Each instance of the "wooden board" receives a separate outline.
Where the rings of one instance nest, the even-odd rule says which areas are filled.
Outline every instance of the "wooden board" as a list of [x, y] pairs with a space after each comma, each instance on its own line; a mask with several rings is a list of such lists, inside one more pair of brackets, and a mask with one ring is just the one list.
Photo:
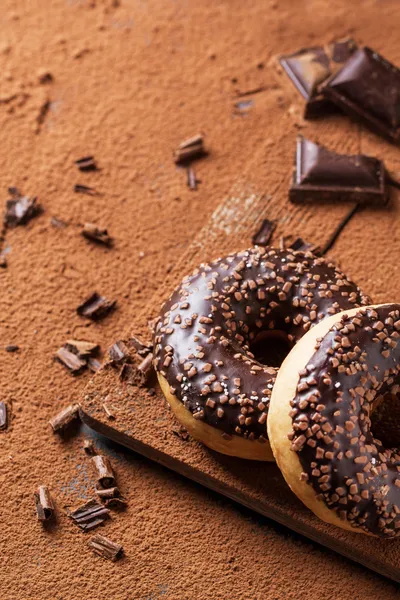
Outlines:
[[[313, 540], [400, 583], [400, 540], [384, 541], [345, 531], [323, 523], [303, 506], [286, 485], [276, 465], [235, 459], [214, 453], [193, 440], [185, 441], [176, 435], [179, 427], [156, 386], [155, 396], [120, 382], [116, 369], [106, 368], [99, 372], [88, 385], [81, 403], [83, 421], [98, 432], [131, 449], [296, 531]], [[134, 315], [134, 334], [146, 333], [148, 319], [157, 315], [163, 301], [182, 277], [200, 263], [250, 245], [252, 235], [264, 217], [278, 222], [274, 238], [275, 245], [281, 236], [302, 237], [307, 241], [324, 245], [339, 222], [351, 207], [341, 204], [328, 207], [291, 205], [286, 198], [291, 169], [288, 165], [288, 145], [294, 149], [295, 133], [287, 115], [288, 140], [281, 133], [264, 141], [246, 164], [240, 178], [204, 224], [178, 262], [160, 283], [156, 296], [145, 301], [142, 312]], [[395, 193], [390, 207], [383, 210], [367, 209], [358, 214], [347, 227], [331, 254], [350, 275], [378, 302], [400, 300], [400, 277], [396, 277], [397, 261], [400, 251], [400, 237], [396, 226], [399, 210], [399, 194]], [[344, 152], [358, 152], [364, 142], [370, 152], [379, 155], [381, 141], [361, 132], [357, 126], [347, 122], [345, 139], [339, 139], [335, 134], [340, 116], [321, 123], [307, 125], [311, 139], [318, 127], [318, 137], [330, 146]], [[393, 170], [399, 166], [397, 150], [386, 155], [389, 165]], [[105, 404], [115, 416], [115, 420], [109, 420], [104, 409]], [[366, 251], [365, 235], [371, 238], [371, 250]], [[129, 337], [130, 328], [121, 337]], [[379, 232], [375, 226], [379, 219]], [[281, 154], [284, 146], [286, 155]], [[269, 151], [275, 145], [274, 152]]]

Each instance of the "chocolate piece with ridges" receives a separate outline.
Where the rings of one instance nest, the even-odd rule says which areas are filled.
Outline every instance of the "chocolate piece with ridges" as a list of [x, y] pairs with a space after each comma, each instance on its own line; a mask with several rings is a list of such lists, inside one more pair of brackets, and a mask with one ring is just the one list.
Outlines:
[[75, 165], [77, 166], [79, 170], [84, 172], [89, 171], [93, 171], [97, 170], [97, 165], [93, 156], [89, 155], [91, 156], [86, 156], [82, 158], [75, 161]]
[[174, 154], [174, 159], [177, 164], [181, 164], [188, 163], [193, 160], [202, 157], [206, 155], [204, 144], [203, 136], [200, 134], [186, 140], [180, 144]]
[[25, 224], [33, 218], [42, 212], [42, 208], [37, 203], [37, 197], [30, 198], [26, 196], [22, 196], [21, 192], [15, 188], [9, 188], [9, 192], [12, 198], [6, 201], [6, 209], [4, 217], [4, 226], [10, 228]]
[[34, 494], [34, 497], [37, 515], [38, 520], [42, 522], [50, 520], [54, 515], [54, 505], [49, 491], [46, 486], [41, 485], [38, 489]]
[[292, 54], [281, 56], [279, 62], [294, 85], [306, 101], [304, 118], [311, 118], [325, 115], [337, 111], [335, 105], [320, 94], [320, 86], [325, 81], [344, 64], [357, 48], [355, 42], [350, 39], [344, 39], [332, 43], [324, 47], [318, 46], [302, 49]]
[[119, 544], [113, 542], [107, 538], [98, 534], [92, 537], [88, 544], [91, 549], [97, 554], [103, 558], [113, 561], [115, 561], [121, 557], [123, 553], [123, 547]]
[[350, 116], [390, 141], [396, 143], [400, 142], [400, 70], [369, 47], [364, 47], [355, 52], [339, 72], [329, 79], [322, 89], [324, 96], [336, 104]]
[[79, 417], [79, 404], [72, 404], [67, 407], [61, 411], [54, 417], [49, 421], [49, 423], [55, 433], [61, 432], [67, 428], [73, 421]]
[[95, 455], [91, 460], [96, 472], [97, 478], [97, 482], [99, 487], [105, 489], [110, 488], [115, 486], [115, 478], [113, 470], [111, 464], [109, 460], [106, 456], [100, 455]]
[[69, 514], [70, 518], [84, 531], [88, 531], [102, 523], [109, 517], [109, 510], [95, 499], [91, 499], [79, 508]]
[[139, 338], [137, 336], [131, 335], [129, 339], [128, 341], [127, 339], [127, 344], [135, 349], [139, 355], [144, 356], [148, 354], [153, 351], [153, 346], [151, 342], [144, 342]]
[[83, 316], [93, 320], [97, 320], [101, 319], [111, 312], [116, 306], [116, 301], [110, 301], [106, 298], [100, 295], [95, 291], [91, 296], [80, 305], [79, 305], [77, 309], [77, 313], [81, 316]]
[[349, 201], [364, 204], [386, 205], [388, 198], [388, 190], [385, 178], [386, 173], [383, 162], [375, 158], [362, 155], [342, 155], [331, 151], [311, 141], [299, 136], [297, 140], [293, 181], [289, 193], [290, 200], [295, 203], [316, 202], [338, 202]]
[[108, 359], [110, 363], [114, 365], [123, 363], [130, 360], [130, 354], [129, 350], [127, 346], [123, 340], [118, 340], [109, 348], [108, 353]]
[[88, 357], [96, 354], [99, 350], [99, 345], [95, 343], [82, 340], [68, 339], [64, 347], [69, 351], [78, 356], [79, 358], [84, 359]]
[[85, 185], [79, 184], [75, 184], [74, 187], [74, 192], [77, 193], [81, 193], [83, 194], [95, 196], [96, 195], [100, 195], [98, 191], [95, 189], [91, 187]]

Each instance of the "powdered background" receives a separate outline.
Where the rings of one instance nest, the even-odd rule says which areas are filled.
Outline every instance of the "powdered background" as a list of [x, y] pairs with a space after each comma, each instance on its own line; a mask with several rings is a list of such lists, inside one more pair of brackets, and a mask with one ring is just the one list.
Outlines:
[[[62, 440], [52, 434], [47, 422], [60, 408], [79, 398], [89, 373], [74, 379], [52, 359], [54, 352], [70, 336], [99, 342], [104, 349], [129, 326], [144, 333], [148, 314], [154, 312], [156, 292], [242, 172], [265, 191], [279, 178], [282, 197], [289, 181], [295, 132], [300, 129], [312, 137], [328, 130], [342, 151], [354, 149], [354, 126], [342, 118], [321, 124], [303, 124], [299, 115], [300, 100], [268, 64], [273, 55], [348, 34], [374, 47], [396, 64], [400, 64], [397, 27], [399, 12], [397, 0], [319, 1], [292, 1], [130, 0], [3, 0], [0, 12], [0, 105], [1, 155], [0, 184], [5, 201], [7, 187], [14, 184], [28, 194], [37, 195], [46, 212], [26, 226], [7, 233], [8, 269], [0, 272], [0, 398], [13, 406], [10, 430], [0, 434], [1, 551], [0, 596], [6, 600], [72, 600], [108, 598], [128, 600], [243, 598], [247, 599], [316, 598], [393, 598], [397, 592], [397, 586], [132, 454], [107, 444], [122, 490], [129, 502], [128, 511], [115, 516], [100, 532], [123, 544], [127, 556], [116, 565], [101, 560], [86, 548], [88, 538], [71, 523], [64, 511], [91, 496], [95, 479], [81, 447], [83, 434]], [[388, 291], [398, 295], [395, 260], [398, 256], [397, 193], [389, 224], [373, 211], [352, 223], [331, 253], [376, 300], [386, 300]], [[170, 153], [180, 141], [198, 131], [204, 132], [211, 156], [194, 167], [201, 183], [197, 192], [188, 191], [184, 172], [176, 169]], [[119, 309], [101, 323], [89, 323], [76, 316], [75, 307], [94, 289], [119, 303]], [[39, 483], [49, 484], [57, 504], [57, 525], [45, 531], [36, 521], [31, 493]], [[86, 220], [107, 226], [116, 243], [112, 251], [91, 244], [78, 234]], [[365, 134], [362, 146], [367, 152], [371, 145], [395, 172], [400, 170], [400, 150]], [[234, 93], [266, 84], [247, 117], [234, 115]], [[79, 173], [72, 162], [86, 154], [94, 154], [102, 170], [91, 174]], [[94, 186], [104, 195], [91, 197], [72, 193], [75, 182]], [[249, 174], [245, 168], [262, 148], [263, 168]], [[54, 83], [39, 84], [41, 71], [50, 70]], [[374, 250], [383, 240], [388, 251], [383, 262]], [[13, 342], [22, 348], [17, 354], [7, 354], [3, 348]], [[51, 102], [45, 121], [37, 123], [42, 105]], [[60, 230], [50, 224], [53, 215], [69, 224]]]

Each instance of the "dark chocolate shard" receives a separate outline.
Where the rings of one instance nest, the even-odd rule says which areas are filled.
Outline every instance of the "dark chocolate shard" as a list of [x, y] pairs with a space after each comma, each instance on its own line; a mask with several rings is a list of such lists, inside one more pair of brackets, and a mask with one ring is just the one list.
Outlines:
[[79, 305], [77, 309], [77, 313], [81, 316], [83, 316], [93, 320], [98, 320], [104, 317], [108, 314], [114, 309], [116, 305], [116, 301], [110, 301], [106, 298], [100, 295], [95, 291], [91, 296], [80, 305]]
[[338, 154], [299, 136], [297, 142], [293, 180], [289, 195], [291, 202], [303, 203], [310, 201], [328, 201], [337, 202], [348, 201], [366, 204], [372, 204], [385, 205], [388, 199], [388, 194], [385, 177], [386, 173], [383, 162], [375, 158], [362, 155], [344, 155]]
[[91, 357], [89, 357], [87, 361], [87, 365], [90, 370], [95, 373], [99, 371], [101, 369], [102, 365], [100, 361], [95, 358]]
[[141, 339], [134, 335], [131, 335], [131, 336], [127, 342], [127, 343], [130, 347], [134, 347], [138, 354], [144, 357], [145, 356], [153, 351], [153, 347], [151, 343], [149, 342], [143, 342]]
[[198, 182], [196, 175], [194, 171], [191, 167], [188, 167], [187, 172], [187, 185], [189, 189], [193, 190], [197, 190], [197, 186]]
[[104, 505], [108, 508], [119, 511], [122, 511], [126, 509], [128, 503], [127, 502], [122, 496], [117, 496], [104, 500]]
[[350, 37], [324, 46], [317, 46], [301, 49], [293, 54], [280, 56], [279, 61], [290, 79], [300, 93], [306, 100], [305, 118], [317, 117], [337, 111], [334, 104], [322, 96], [320, 89], [323, 83], [343, 66], [343, 65], [357, 49], [355, 42]]
[[81, 184], [75, 184], [74, 187], [74, 192], [93, 196], [100, 195], [98, 191], [95, 189], [91, 187]]
[[84, 227], [81, 233], [87, 239], [109, 247], [113, 245], [113, 239], [109, 235], [107, 229], [96, 225], [91, 223], [85, 223]]
[[203, 135], [199, 134], [186, 140], [179, 145], [174, 154], [174, 159], [177, 164], [183, 164], [191, 162], [191, 161], [204, 156], [207, 154], [204, 145]]
[[103, 558], [110, 560], [114, 562], [122, 556], [123, 552], [123, 547], [119, 544], [113, 542], [107, 538], [98, 534], [92, 537], [88, 544], [91, 549], [97, 554]]
[[10, 195], [12, 196], [6, 203], [6, 209], [4, 217], [4, 223], [5, 227], [14, 227], [27, 224], [30, 220], [42, 212], [42, 208], [37, 203], [37, 197], [30, 198], [27, 196], [22, 196], [18, 189], [13, 187], [8, 190]]
[[49, 421], [49, 423], [55, 433], [59, 433], [64, 431], [72, 422], [79, 418], [79, 412], [80, 404], [72, 404], [62, 410]]
[[0, 401], [0, 431], [7, 429], [8, 425], [8, 408], [7, 404], [3, 401]]
[[93, 156], [89, 155], [91, 156], [86, 156], [82, 158], [75, 161], [75, 165], [79, 168], [79, 170], [84, 172], [87, 171], [93, 171], [97, 170], [97, 165]]
[[400, 70], [369, 47], [363, 47], [353, 54], [340, 70], [326, 82], [322, 89], [323, 95], [338, 106], [351, 117], [357, 120], [375, 132], [381, 135], [390, 141], [396, 143], [400, 142]]
[[85, 369], [87, 365], [86, 359], [82, 359], [74, 353], [68, 350], [66, 346], [63, 346], [56, 352], [55, 357], [58, 361], [66, 367], [72, 374], [77, 375], [81, 373]]
[[91, 342], [81, 340], [69, 339], [66, 343], [64, 347], [69, 351], [73, 353], [82, 359], [87, 359], [88, 357], [96, 355], [100, 348], [98, 344]]
[[54, 505], [49, 491], [46, 486], [41, 485], [38, 489], [34, 494], [34, 497], [37, 515], [38, 520], [42, 522], [50, 520], [54, 515]]
[[88, 531], [99, 525], [109, 518], [109, 509], [95, 499], [91, 499], [79, 508], [69, 514], [70, 518], [84, 531]]
[[253, 237], [252, 240], [253, 245], [263, 246], [267, 246], [271, 239], [273, 233], [276, 227], [276, 223], [267, 219], [264, 219], [260, 227]]

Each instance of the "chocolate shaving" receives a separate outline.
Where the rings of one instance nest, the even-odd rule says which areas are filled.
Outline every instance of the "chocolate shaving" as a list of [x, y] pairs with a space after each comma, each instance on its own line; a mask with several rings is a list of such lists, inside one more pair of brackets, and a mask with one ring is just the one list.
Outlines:
[[61, 411], [54, 417], [49, 421], [49, 423], [55, 433], [61, 432], [65, 430], [67, 426], [79, 417], [79, 404], [72, 404], [67, 407]]
[[105, 489], [115, 487], [115, 478], [111, 464], [109, 460], [106, 456], [100, 455], [96, 455], [91, 459], [96, 472], [97, 478], [97, 483], [100, 488]]
[[42, 209], [37, 203], [37, 197], [30, 198], [21, 194], [17, 188], [12, 187], [7, 190], [12, 197], [13, 198], [7, 200], [6, 205], [6, 209], [4, 217], [4, 227], [14, 227], [28, 223], [34, 217], [41, 213]]
[[114, 413], [110, 410], [106, 404], [103, 404], [103, 408], [109, 420], [115, 420], [116, 417], [115, 417]]
[[113, 240], [108, 234], [107, 228], [101, 228], [94, 224], [90, 223], [86, 223], [81, 233], [85, 238], [89, 240], [109, 247], [112, 246]]
[[42, 126], [44, 123], [51, 107], [51, 103], [50, 99], [46, 99], [41, 106], [39, 110], [39, 112], [36, 118], [36, 133], [40, 133]]
[[108, 352], [108, 356], [109, 362], [113, 365], [117, 365], [130, 360], [130, 356], [129, 349], [126, 344], [122, 340], [118, 340], [109, 348]]
[[74, 187], [74, 192], [93, 196], [100, 195], [98, 191], [95, 189], [91, 187], [81, 184], [75, 184]]
[[7, 268], [8, 265], [6, 256], [2, 253], [0, 253], [0, 268], [4, 268], [3, 269]]
[[89, 531], [105, 521], [109, 516], [109, 509], [95, 499], [91, 499], [79, 508], [69, 514], [70, 518], [84, 531]]
[[321, 251], [322, 256], [326, 254], [333, 246], [338, 238], [345, 227], [355, 214], [360, 208], [360, 204], [355, 204], [351, 209], [347, 215], [343, 218], [334, 231], [327, 242], [324, 246]]
[[5, 347], [6, 352], [10, 353], [14, 353], [18, 351], [19, 350], [19, 346], [14, 344], [10, 344]]
[[269, 243], [273, 233], [276, 227], [276, 223], [271, 221], [267, 219], [264, 219], [258, 231], [254, 235], [252, 239], [253, 245], [263, 246], [267, 246]]
[[187, 185], [189, 189], [193, 190], [197, 190], [197, 186], [198, 182], [196, 175], [194, 171], [191, 167], [188, 167], [187, 172]]
[[91, 171], [95, 171], [98, 169], [97, 165], [93, 156], [87, 156], [82, 158], [75, 161], [75, 165], [77, 166], [80, 171], [86, 172]]
[[317, 255], [320, 255], [321, 253], [320, 249], [316, 246], [303, 240], [303, 239], [299, 237], [300, 238], [296, 238], [294, 242], [290, 244], [289, 249], [296, 251], [308, 252], [309, 251]]
[[147, 356], [153, 350], [153, 346], [152, 344], [148, 342], [144, 342], [137, 337], [138, 336], [131, 335], [127, 343], [131, 346], [136, 349], [137, 353], [142, 356]]
[[108, 314], [114, 309], [116, 305], [116, 301], [110, 301], [104, 297], [100, 296], [96, 291], [91, 296], [80, 305], [79, 305], [77, 309], [77, 313], [81, 316], [83, 316], [93, 320], [98, 320], [104, 317]]
[[0, 431], [7, 429], [8, 425], [8, 408], [7, 404], [3, 401], [0, 401]]
[[60, 219], [54, 216], [52, 216], [50, 220], [50, 224], [54, 227], [61, 229], [67, 227], [67, 223], [66, 223]]
[[193, 160], [201, 157], [206, 155], [204, 144], [203, 136], [199, 134], [195, 136], [186, 140], [180, 144], [174, 154], [174, 159], [177, 164], [187, 163]]
[[118, 496], [105, 500], [104, 504], [107, 508], [111, 508], [115, 510], [121, 510], [121, 511], [125, 509], [127, 505], [127, 501], [122, 497], [121, 496]]
[[236, 97], [239, 98], [257, 94], [265, 91], [268, 89], [267, 86], [259, 86], [259, 87], [243, 91], [238, 90], [236, 93]]
[[39, 521], [44, 522], [50, 520], [54, 515], [54, 505], [49, 491], [47, 487], [42, 485], [38, 489], [34, 494], [34, 498], [36, 507], [37, 517]]
[[74, 353], [68, 350], [66, 346], [63, 346], [56, 352], [55, 357], [58, 361], [66, 367], [72, 374], [77, 375], [81, 373], [85, 369], [87, 365], [87, 361], [82, 359]]
[[101, 535], [97, 534], [91, 538], [88, 545], [94, 552], [103, 558], [110, 560], [114, 562], [122, 556], [123, 552], [123, 548], [120, 544], [115, 543]]
[[95, 491], [96, 495], [102, 499], [108, 499], [116, 497], [120, 495], [119, 489], [116, 487], [110, 487], [112, 488], [100, 489], [99, 489]]

